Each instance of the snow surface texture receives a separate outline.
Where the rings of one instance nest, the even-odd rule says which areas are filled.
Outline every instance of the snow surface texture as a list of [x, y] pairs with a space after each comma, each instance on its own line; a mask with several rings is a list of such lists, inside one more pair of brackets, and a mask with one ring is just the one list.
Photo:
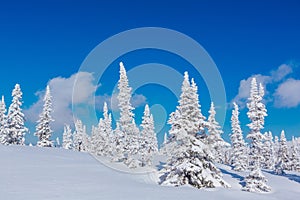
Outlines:
[[87, 153], [73, 151], [55, 148], [45, 148], [21, 146], [6, 146], [0, 145], [0, 156], [1, 160], [0, 171], [0, 191], [1, 195], [0, 199], [19, 200], [29, 199], [32, 200], [48, 199], [63, 200], [113, 200], [120, 199], [124, 200], [128, 199], [132, 200], [149, 199], [178, 200], [187, 199], [191, 200], [196, 199], [207, 199], [212, 200], [216, 199], [229, 200], [237, 199], [241, 200], [254, 199], [272, 200], [276, 199], [295, 200], [299, 198], [300, 192], [300, 173], [289, 173], [284, 176], [279, 176], [264, 172], [269, 184], [272, 188], [272, 192], [267, 194], [258, 194], [241, 191], [241, 180], [243, 176], [247, 175], [247, 172], [238, 173], [231, 170], [229, 166], [218, 165], [223, 173], [226, 181], [231, 184], [232, 188], [197, 189], [190, 186], [174, 187], [163, 186], [157, 185], [157, 172], [143, 174], [137, 173], [134, 174], [117, 171], [107, 167], [100, 162], [101, 158], [96, 159]]

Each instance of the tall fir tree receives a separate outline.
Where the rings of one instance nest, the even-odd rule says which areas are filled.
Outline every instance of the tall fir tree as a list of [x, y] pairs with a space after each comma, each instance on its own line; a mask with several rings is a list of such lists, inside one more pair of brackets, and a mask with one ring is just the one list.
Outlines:
[[110, 157], [113, 156], [112, 152], [114, 147], [112, 145], [113, 141], [113, 137], [112, 120], [111, 113], [108, 112], [108, 107], [106, 102], [105, 101], [103, 108], [103, 130], [102, 130], [105, 140], [105, 155]]
[[167, 145], [168, 141], [168, 136], [166, 131], [164, 134], [163, 143], [160, 145], [159, 152], [164, 155], [168, 155]]
[[267, 111], [263, 102], [264, 90], [262, 84], [257, 85], [256, 78], [253, 78], [251, 82], [250, 96], [248, 99], [249, 102], [247, 104], [248, 109], [247, 115], [251, 122], [248, 126], [250, 130], [249, 134], [247, 136], [250, 142], [249, 163], [250, 174], [245, 178], [245, 185], [243, 188], [243, 190], [251, 192], [267, 192], [271, 191], [271, 187], [266, 184], [267, 181], [261, 171], [262, 153], [262, 144], [263, 136], [261, 131], [264, 127], [264, 119], [267, 115]]
[[170, 138], [167, 146], [172, 145], [168, 150], [172, 149], [172, 153], [169, 157], [166, 166], [159, 172], [161, 173], [160, 180], [160, 184], [178, 186], [186, 184], [189, 184], [197, 188], [222, 186], [225, 187], [230, 187], [222, 178], [222, 174], [218, 168], [216, 168], [212, 161], [211, 153], [207, 145], [196, 136], [202, 128], [194, 124], [192, 124], [193, 120], [190, 120], [193, 113], [197, 113], [192, 109], [196, 109], [191, 104], [191, 88], [187, 72], [184, 75], [184, 79], [181, 90], [182, 92], [180, 96], [179, 105], [176, 111], [171, 114], [168, 123], [172, 126], [169, 132]]
[[62, 146], [64, 149], [69, 149], [69, 150], [73, 149], [73, 145], [72, 132], [70, 125], [67, 125], [67, 123], [64, 127], [63, 137], [63, 141]]
[[75, 132], [73, 134], [73, 141], [74, 149], [78, 151], [82, 151], [85, 152], [89, 151], [89, 138], [86, 132], [86, 126], [84, 125], [83, 124], [81, 120], [77, 119], [75, 122]]
[[99, 125], [99, 121], [98, 123], [98, 127], [92, 126], [91, 135], [91, 143], [90, 152], [93, 154], [97, 155], [98, 146], [100, 138], [100, 135], [98, 129]]
[[54, 121], [51, 115], [52, 113], [52, 98], [49, 85], [46, 88], [46, 92], [43, 100], [44, 102], [42, 113], [40, 114], [37, 126], [36, 125], [36, 130], [35, 134], [38, 138], [37, 146], [44, 147], [51, 147], [53, 146], [53, 142], [51, 139], [52, 134], [51, 123], [52, 122]]
[[7, 139], [9, 131], [8, 130], [7, 118], [6, 111], [7, 113], [6, 106], [4, 99], [4, 96], [2, 96], [2, 100], [0, 102], [0, 144], [2, 144], [7, 145], [8, 143]]
[[283, 165], [281, 166], [283, 170], [290, 170], [290, 162], [288, 148], [284, 130], [282, 130], [280, 136], [279, 147], [278, 154], [278, 158], [276, 163], [277, 167], [280, 167], [277, 165], [281, 165], [279, 164]]
[[290, 167], [292, 171], [300, 172], [300, 156], [298, 146], [294, 137], [292, 139], [291, 154], [290, 163]]
[[200, 133], [204, 133], [204, 129], [206, 124], [205, 119], [201, 112], [201, 107], [199, 103], [198, 89], [196, 84], [192, 78], [191, 82], [190, 84], [188, 72], [184, 72], [184, 80], [182, 84], [182, 91], [177, 109], [180, 113], [181, 117], [180, 121], [182, 128], [183, 128], [189, 133], [199, 134]]
[[209, 147], [210, 147], [214, 157], [214, 161], [220, 163], [224, 163], [225, 153], [226, 148], [230, 147], [230, 144], [229, 144], [222, 139], [221, 135], [223, 132], [221, 129], [221, 127], [218, 122], [217, 122], [215, 117], [216, 113], [215, 109], [214, 104], [215, 103], [211, 102], [211, 106], [209, 112], [210, 115], [209, 115], [207, 123], [208, 129], [208, 133], [207, 140]]
[[110, 136], [112, 130], [111, 127], [111, 125], [108, 129], [106, 122], [107, 119], [100, 118], [99, 120], [98, 127], [94, 128], [92, 135], [93, 147], [94, 145], [93, 150], [96, 155], [105, 156], [110, 156], [111, 152]]
[[231, 141], [232, 145], [232, 150], [231, 163], [235, 171], [244, 171], [247, 169], [247, 165], [248, 159], [246, 155], [246, 145], [245, 143], [240, 125], [239, 116], [239, 110], [238, 106], [234, 101], [233, 106], [234, 104], [234, 108], [232, 111], [231, 124], [231, 128], [232, 132], [230, 136]]
[[259, 90], [257, 85], [256, 78], [253, 78], [251, 82], [251, 87], [249, 101], [247, 104], [248, 109], [247, 115], [251, 122], [247, 126], [249, 127], [250, 131], [246, 138], [250, 140], [250, 158], [249, 156], [250, 162], [249, 164], [251, 169], [255, 166], [259, 166], [260, 167], [262, 159], [262, 146], [263, 136], [261, 132], [261, 131], [264, 127], [264, 119], [266, 115], [267, 117], [267, 111], [263, 102], [264, 90], [261, 84], [259, 84]]
[[272, 133], [271, 131], [264, 133], [264, 140], [263, 145], [262, 154], [264, 158], [263, 163], [262, 161], [262, 166], [263, 168], [273, 170], [275, 166], [275, 161], [274, 146]]
[[274, 136], [274, 154], [276, 158], [278, 156], [279, 146], [280, 146], [279, 143], [279, 137], [278, 136]]
[[156, 135], [154, 125], [153, 115], [150, 113], [150, 109], [147, 103], [144, 110], [144, 115], [142, 118], [142, 123], [141, 125], [142, 129], [140, 139], [140, 148], [139, 153], [141, 156], [142, 166], [151, 166], [151, 165], [153, 161], [153, 157], [158, 151], [158, 144]]
[[15, 87], [12, 92], [12, 102], [8, 110], [8, 117], [7, 121], [8, 125], [8, 135], [7, 140], [8, 144], [24, 145], [25, 143], [25, 134], [26, 134], [28, 130], [25, 126], [24, 124], [25, 122], [25, 118], [21, 108], [22, 106], [22, 97], [23, 93], [22, 92], [19, 84], [16, 84]]
[[118, 162], [125, 160], [124, 159], [124, 131], [123, 133], [120, 129], [120, 125], [117, 121], [115, 130], [113, 130], [112, 141], [112, 147], [113, 145], [112, 152], [112, 160]]
[[136, 158], [139, 148], [138, 140], [139, 136], [139, 131], [135, 124], [133, 111], [134, 109], [131, 104], [130, 100], [131, 100], [132, 95], [131, 93], [132, 89], [129, 85], [127, 76], [125, 68], [122, 62], [120, 62], [120, 78], [118, 82], [118, 91], [119, 89], [118, 97], [120, 113], [119, 126], [120, 131], [122, 131], [124, 136], [123, 146], [124, 150], [124, 163], [131, 168], [136, 168], [139, 164]]

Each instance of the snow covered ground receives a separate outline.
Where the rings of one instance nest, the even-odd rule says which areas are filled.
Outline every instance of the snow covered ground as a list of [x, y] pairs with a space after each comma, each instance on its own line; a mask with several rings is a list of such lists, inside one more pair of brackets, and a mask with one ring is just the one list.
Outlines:
[[279, 176], [265, 172], [269, 184], [272, 188], [272, 192], [267, 194], [257, 194], [241, 191], [241, 183], [242, 177], [248, 173], [237, 173], [233, 171], [227, 166], [219, 166], [224, 174], [224, 179], [233, 186], [229, 189], [220, 188], [200, 190], [187, 186], [177, 188], [157, 185], [157, 173], [131, 173], [121, 172], [108, 167], [100, 162], [101, 158], [96, 159], [89, 154], [54, 148], [45, 148], [18, 146], [4, 146], [0, 145], [0, 199], [7, 200], [27, 199], [30, 200], [46, 200], [51, 199], [66, 200], [68, 199], [77, 200], [108, 200], [125, 199], [136, 200], [147, 199], [180, 200], [207, 199], [212, 200], [216, 199], [229, 200], [237, 199], [241, 200], [254, 199], [273, 200], [277, 199], [294, 200], [299, 199], [300, 195], [300, 173], [290, 173], [285, 176]]

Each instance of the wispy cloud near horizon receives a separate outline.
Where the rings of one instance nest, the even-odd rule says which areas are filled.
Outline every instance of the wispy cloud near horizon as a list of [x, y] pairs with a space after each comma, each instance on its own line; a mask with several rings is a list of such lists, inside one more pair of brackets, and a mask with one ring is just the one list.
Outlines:
[[[99, 86], [94, 83], [94, 78], [92, 73], [84, 72], [79, 72], [74, 74], [67, 78], [61, 77], [57, 77], [52, 79], [48, 82], [53, 100], [52, 102], [53, 106], [53, 111], [52, 115], [55, 120], [52, 124], [53, 131], [62, 131], [64, 124], [68, 124], [73, 125], [73, 118], [72, 105], [87, 104], [91, 104], [92, 95], [94, 95]], [[42, 111], [44, 94], [45, 94], [45, 90], [38, 91], [34, 94], [38, 96], [38, 100], [27, 109], [24, 110], [27, 120], [31, 123], [36, 123], [41, 112]], [[109, 110], [118, 111], [118, 103], [117, 94], [113, 94], [112, 96], [104, 94], [95, 96], [95, 107], [98, 111], [102, 112], [104, 102], [108, 102]], [[133, 94], [131, 101], [133, 107], [137, 107], [144, 106], [147, 102], [146, 96], [139, 94]], [[76, 88], [77, 92], [74, 93], [74, 84], [76, 80]]]
[[257, 74], [253, 75], [246, 79], [241, 80], [239, 88], [238, 93], [231, 101], [230, 103], [231, 105], [234, 101], [235, 102], [242, 108], [246, 107], [247, 98], [249, 97], [251, 81], [254, 77], [256, 78], [258, 83], [262, 83], [265, 89], [265, 92], [267, 97], [266, 101], [269, 102], [273, 101], [273, 94], [271, 94], [271, 91], [268, 91], [268, 85], [272, 85], [276, 87], [279, 84], [286, 80], [286, 79], [289, 75], [293, 73], [293, 69], [291, 65], [286, 64], [282, 64], [275, 70], [270, 71], [268, 75]]

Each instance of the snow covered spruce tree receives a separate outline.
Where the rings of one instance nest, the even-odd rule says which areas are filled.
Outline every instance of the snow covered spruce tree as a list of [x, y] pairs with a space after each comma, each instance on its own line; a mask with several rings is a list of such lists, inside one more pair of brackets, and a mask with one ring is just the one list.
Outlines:
[[104, 103], [103, 112], [103, 117], [105, 118], [100, 118], [99, 120], [98, 127], [93, 127], [91, 139], [91, 149], [94, 154], [104, 156], [112, 156], [112, 132], [113, 132], [111, 124], [112, 123], [111, 114], [108, 114], [108, 110], [106, 102]]
[[105, 101], [103, 108], [103, 128], [99, 130], [102, 134], [105, 140], [105, 144], [104, 147], [105, 147], [104, 151], [104, 155], [108, 156], [112, 156], [112, 148], [114, 148], [112, 145], [113, 136], [112, 123], [112, 118], [110, 113], [108, 113], [108, 107], [106, 102]]
[[275, 160], [278, 155], [279, 147], [280, 146], [279, 143], [279, 137], [278, 136], [274, 136], [274, 152]]
[[97, 155], [97, 151], [98, 145], [100, 138], [99, 139], [100, 135], [98, 129], [99, 126], [100, 120], [102, 121], [102, 119], [100, 119], [99, 118], [98, 127], [94, 126], [92, 126], [91, 135], [90, 151], [92, 153]]
[[234, 108], [232, 111], [231, 124], [231, 128], [232, 132], [230, 136], [232, 147], [231, 163], [233, 167], [233, 170], [238, 171], [244, 171], [246, 170], [248, 165], [247, 166], [248, 159], [246, 155], [246, 145], [245, 143], [240, 125], [239, 116], [239, 110], [238, 106], [234, 101], [233, 106], [234, 104]]
[[72, 131], [70, 127], [70, 125], [65, 125], [64, 128], [63, 136], [63, 140], [62, 147], [65, 149], [71, 149], [69, 150], [73, 149], [73, 142], [72, 135]]
[[12, 98], [13, 96], [12, 102], [8, 110], [7, 122], [8, 124], [8, 135], [7, 140], [8, 144], [11, 144], [24, 145], [25, 141], [24, 137], [26, 133], [29, 130], [25, 127], [24, 122], [25, 124], [25, 118], [21, 108], [22, 104], [22, 95], [23, 95], [19, 84], [16, 84], [15, 87], [12, 92]]
[[106, 141], [107, 139], [103, 133], [104, 127], [104, 122], [103, 118], [100, 118], [98, 124], [98, 126], [92, 128], [91, 143], [91, 152], [95, 154], [96, 155], [103, 156], [105, 155]]
[[230, 144], [229, 144], [222, 139], [221, 135], [223, 132], [221, 129], [221, 127], [218, 122], [217, 122], [215, 117], [216, 113], [215, 109], [214, 104], [215, 103], [211, 102], [211, 106], [209, 112], [210, 115], [209, 115], [207, 123], [208, 131], [207, 141], [210, 148], [213, 154], [214, 160], [216, 162], [220, 163], [224, 163], [225, 159], [225, 152], [228, 147], [230, 147]]
[[290, 168], [293, 172], [294, 171], [300, 172], [300, 156], [297, 144], [295, 139], [293, 136], [292, 140], [291, 153], [290, 164]]
[[179, 105], [174, 113], [171, 113], [169, 121], [171, 128], [169, 132], [172, 146], [173, 144], [172, 152], [165, 166], [160, 172], [161, 173], [160, 180], [160, 184], [177, 186], [189, 184], [197, 188], [222, 186], [226, 188], [230, 186], [222, 179], [222, 175], [219, 169], [213, 164], [211, 152], [206, 144], [196, 136], [205, 128], [199, 126], [199, 122], [192, 118], [201, 116], [200, 110], [200, 106], [197, 108], [190, 103], [198, 104], [198, 98], [196, 102], [191, 102], [191, 87], [187, 71], [184, 75], [184, 79], [181, 90], [182, 92], [180, 96]]
[[0, 144], [2, 144], [7, 145], [8, 143], [7, 139], [9, 131], [8, 133], [8, 130], [7, 117], [6, 113], [7, 109], [6, 111], [6, 105], [4, 100], [4, 96], [2, 96], [2, 100], [0, 102]]
[[142, 129], [140, 139], [140, 148], [139, 153], [141, 157], [142, 165], [143, 166], [151, 166], [153, 159], [154, 153], [155, 155], [158, 151], [158, 144], [156, 134], [154, 128], [154, 123], [153, 116], [150, 112], [150, 110], [148, 104], [145, 107], [144, 111], [144, 115], [142, 118], [142, 123], [141, 125]]
[[272, 189], [266, 184], [267, 180], [262, 173], [260, 168], [262, 159], [262, 144], [263, 136], [260, 130], [264, 128], [264, 117], [267, 116], [267, 111], [262, 101], [264, 94], [264, 89], [262, 85], [257, 86], [256, 78], [253, 78], [251, 82], [251, 87], [249, 101], [247, 104], [248, 109], [247, 115], [251, 122], [248, 126], [250, 128], [250, 132], [247, 136], [250, 142], [249, 165], [250, 173], [245, 179], [245, 185], [243, 188], [243, 190], [251, 192], [268, 192]]
[[124, 138], [123, 144], [124, 152], [123, 150], [124, 156], [124, 162], [128, 167], [133, 168], [137, 167], [140, 164], [137, 158], [139, 147], [139, 131], [135, 124], [134, 117], [133, 108], [130, 101], [132, 96], [131, 92], [132, 88], [129, 85], [127, 76], [125, 68], [122, 62], [120, 62], [120, 78], [118, 84], [118, 88], [119, 92], [117, 97], [119, 102], [120, 115], [119, 124], [119, 129], [123, 132]]
[[49, 86], [46, 87], [46, 92], [43, 100], [44, 102], [42, 113], [40, 114], [37, 126], [36, 125], [36, 130], [35, 134], [38, 138], [37, 146], [44, 147], [52, 147], [53, 145], [53, 141], [50, 139], [53, 131], [52, 130], [50, 124], [55, 120], [53, 120], [51, 115], [52, 111], [52, 98]]
[[77, 119], [75, 123], [75, 132], [73, 134], [73, 141], [74, 149], [78, 151], [85, 151], [83, 152], [89, 151], [89, 146], [90, 142], [89, 141], [89, 137], [86, 132], [86, 127], [87, 126], [83, 125], [82, 121]]
[[111, 160], [116, 162], [123, 161], [124, 159], [124, 134], [120, 129], [120, 125], [117, 121], [115, 130], [113, 130], [112, 141], [112, 156]]
[[275, 167], [275, 173], [280, 174], [284, 173], [283, 170], [290, 170], [290, 164], [288, 148], [284, 130], [281, 131], [281, 132], [279, 144], [279, 148], [278, 152], [277, 159]]
[[262, 166], [263, 168], [273, 170], [275, 165], [274, 148], [273, 138], [272, 133], [271, 131], [264, 133], [264, 140], [263, 145], [262, 154], [264, 158], [263, 163], [262, 161]]

